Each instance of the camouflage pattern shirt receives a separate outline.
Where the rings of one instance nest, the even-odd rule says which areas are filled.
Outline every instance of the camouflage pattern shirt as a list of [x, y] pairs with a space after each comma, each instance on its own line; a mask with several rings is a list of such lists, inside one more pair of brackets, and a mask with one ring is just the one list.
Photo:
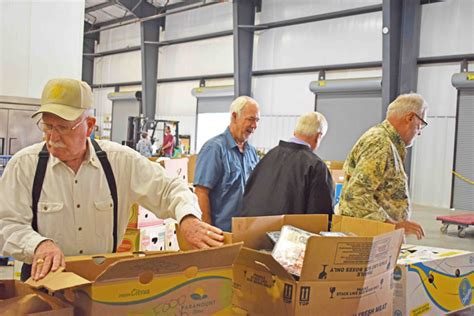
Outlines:
[[344, 170], [346, 175], [340, 200], [339, 209], [342, 215], [381, 221], [389, 219], [393, 221], [400, 221], [409, 219], [410, 213], [410, 206], [407, 177], [403, 165], [406, 154], [405, 144], [396, 130], [389, 121], [385, 120], [380, 124], [373, 127], [363, 134], [354, 146], [344, 164]]

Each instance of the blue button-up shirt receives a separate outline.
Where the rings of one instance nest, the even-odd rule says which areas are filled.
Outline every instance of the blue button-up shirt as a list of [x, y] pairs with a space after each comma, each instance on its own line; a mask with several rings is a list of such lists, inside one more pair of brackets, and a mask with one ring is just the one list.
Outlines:
[[194, 180], [194, 185], [208, 188], [211, 210], [212, 224], [225, 231], [231, 231], [231, 218], [238, 215], [238, 211], [241, 206], [245, 184], [250, 174], [259, 160], [255, 148], [247, 142], [242, 153], [240, 151], [228, 128], [225, 132], [212, 138], [205, 143], [199, 153], [196, 164]]

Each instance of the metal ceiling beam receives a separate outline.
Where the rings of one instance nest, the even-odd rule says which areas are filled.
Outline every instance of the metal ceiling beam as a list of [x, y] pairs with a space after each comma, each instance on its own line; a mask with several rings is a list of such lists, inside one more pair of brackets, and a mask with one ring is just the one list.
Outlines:
[[108, 0], [108, 1], [94, 5], [85, 9], [85, 12], [86, 14], [89, 13], [99, 10], [115, 5], [115, 1], [113, 0]]
[[[160, 30], [160, 26], [164, 24], [164, 18], [160, 18], [155, 20], [145, 21], [140, 24], [141, 69], [142, 77], [142, 106], [144, 117], [151, 119], [155, 119], [156, 105], [156, 99], [157, 87], [156, 83], [158, 60], [158, 46], [146, 45], [145, 41], [159, 41]], [[121, 5], [125, 7], [130, 12], [140, 19], [158, 14], [159, 10], [154, 6], [147, 2], [142, 0], [115, 0]]]
[[[147, 21], [158, 20], [170, 15], [176, 14], [184, 12], [217, 4], [219, 4], [215, 2], [200, 4], [199, 5], [191, 6], [180, 9], [175, 10], [175, 11], [156, 14], [140, 18], [131, 17], [126, 21], [119, 19], [117, 21], [117, 25], [109, 23], [105, 26], [105, 22], [103, 23], [99, 23], [95, 24], [95, 29], [87, 32], [87, 34], [91, 34], [127, 25], [137, 23], [142, 23]], [[126, 0], [121, 0], [122, 3]], [[156, 9], [153, 5], [152, 7]], [[97, 27], [102, 26], [99, 28]]]
[[255, 6], [253, 1], [243, 0], [234, 0], [233, 7], [233, 15], [234, 55], [234, 93], [235, 97], [243, 95], [251, 96], [252, 69], [253, 55], [254, 33], [254, 29], [243, 29], [238, 26], [243, 25], [248, 25], [253, 26], [255, 22]]
[[[93, 82], [94, 58], [86, 55], [88, 54], [94, 54], [95, 46], [95, 40], [98, 39], [98, 33], [97, 36], [84, 36], [83, 45], [83, 51], [82, 74], [82, 80], [86, 82], [91, 86]], [[84, 22], [84, 33], [91, 28], [91, 24]]]

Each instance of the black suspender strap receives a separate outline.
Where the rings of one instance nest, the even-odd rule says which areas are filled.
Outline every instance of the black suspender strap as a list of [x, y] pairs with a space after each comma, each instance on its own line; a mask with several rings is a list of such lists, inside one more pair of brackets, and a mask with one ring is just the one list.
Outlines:
[[47, 164], [49, 159], [49, 154], [46, 143], [45, 144], [42, 149], [39, 153], [39, 157], [35, 174], [32, 191], [32, 212], [33, 216], [32, 223], [32, 228], [36, 231], [38, 231], [37, 224], [37, 212], [38, 202], [40, 197], [45, 175], [46, 171]]
[[116, 252], [117, 248], [117, 243], [118, 235], [117, 237], [118, 223], [118, 200], [116, 183], [115, 179], [109, 160], [108, 160], [106, 152], [102, 150], [96, 141], [92, 139], [91, 141], [96, 153], [97, 157], [98, 157], [106, 176], [106, 177], [112, 197], [113, 203], [113, 252]]
[[[106, 152], [103, 151], [95, 140], [90, 140], [93, 146], [101, 164], [105, 174], [113, 201], [113, 252], [115, 252], [117, 248], [118, 212], [118, 204], [117, 189], [114, 175], [109, 161]], [[32, 228], [38, 232], [37, 221], [38, 202], [40, 197], [46, 171], [47, 164], [49, 159], [49, 153], [45, 144], [40, 152], [33, 184], [32, 193], [32, 211], [33, 215], [32, 224]]]

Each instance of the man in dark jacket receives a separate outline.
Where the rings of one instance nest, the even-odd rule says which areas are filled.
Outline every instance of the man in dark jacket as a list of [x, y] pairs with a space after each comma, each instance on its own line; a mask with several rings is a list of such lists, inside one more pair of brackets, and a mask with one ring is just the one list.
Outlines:
[[324, 116], [317, 112], [311, 112], [303, 115], [297, 121], [293, 137], [288, 141], [280, 141], [279, 145], [268, 152], [265, 156], [257, 165], [249, 178], [245, 188], [241, 216], [258, 216], [288, 214], [333, 214], [334, 200], [334, 190], [331, 175], [326, 165], [314, 152], [318, 147], [329, 126]]

